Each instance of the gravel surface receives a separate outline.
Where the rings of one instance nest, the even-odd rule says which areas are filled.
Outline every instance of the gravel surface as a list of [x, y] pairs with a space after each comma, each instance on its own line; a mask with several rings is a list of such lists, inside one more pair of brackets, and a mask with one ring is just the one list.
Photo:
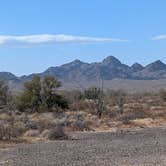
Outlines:
[[13, 148], [6, 150], [0, 150], [0, 166], [39, 166], [122, 166], [154, 166], [166, 166], [166, 128], [155, 128], [153, 129], [146, 129], [139, 131], [120, 131], [116, 133], [105, 132], [91, 133], [81, 133], [73, 134], [69, 140], [56, 141], [52, 142], [29, 144], [20, 144]]

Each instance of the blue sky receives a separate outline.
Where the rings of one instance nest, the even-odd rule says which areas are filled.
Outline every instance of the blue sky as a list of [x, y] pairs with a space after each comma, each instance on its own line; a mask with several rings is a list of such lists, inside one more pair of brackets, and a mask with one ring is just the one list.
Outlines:
[[100, 61], [108, 55], [112, 55], [120, 59], [122, 62], [130, 65], [136, 61], [145, 65], [155, 60], [159, 59], [166, 62], [166, 9], [166, 0], [29, 0], [25, 1], [21, 0], [0, 0], [0, 18], [1, 22], [0, 29], [0, 54], [1, 58], [0, 63], [0, 71], [9, 71], [17, 75], [22, 75], [31, 73], [44, 71], [47, 67], [60, 65], [67, 62], [77, 59], [88, 62]]

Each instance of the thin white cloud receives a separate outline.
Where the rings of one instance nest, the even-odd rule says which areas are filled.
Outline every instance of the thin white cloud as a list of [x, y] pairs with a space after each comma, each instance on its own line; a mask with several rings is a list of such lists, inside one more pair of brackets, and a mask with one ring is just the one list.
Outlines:
[[20, 36], [4, 35], [0, 35], [0, 46], [12, 46], [23, 45], [24, 46], [33, 45], [31, 46], [36, 45], [51, 44], [66, 43], [96, 43], [113, 42], [127, 42], [128, 40], [119, 39], [113, 38], [106, 38], [94, 37], [78, 36], [59, 34], [55, 35], [51, 34], [40, 34], [38, 35], [32, 35]]
[[162, 40], [166, 39], [166, 34], [164, 34], [162, 35], [155, 36], [151, 39], [154, 40]]

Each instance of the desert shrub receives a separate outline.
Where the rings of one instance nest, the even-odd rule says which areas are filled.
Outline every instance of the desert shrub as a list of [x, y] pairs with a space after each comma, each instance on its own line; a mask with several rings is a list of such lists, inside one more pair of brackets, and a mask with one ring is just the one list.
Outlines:
[[15, 130], [16, 128], [17, 130], [18, 135], [22, 135], [27, 129], [25, 124], [21, 121], [15, 121], [13, 127], [14, 125]]
[[67, 138], [67, 136], [64, 131], [62, 126], [60, 125], [57, 126], [53, 129], [49, 130], [48, 135], [46, 137], [50, 140], [63, 139]]
[[15, 115], [15, 113], [6, 109], [6, 112], [1, 112], [0, 119], [0, 140], [9, 140], [18, 138], [19, 136], [23, 134], [26, 130], [25, 124], [20, 118], [20, 117]]
[[17, 109], [20, 104], [20, 96], [16, 94], [9, 93], [8, 97], [7, 108], [10, 110], [17, 110]]
[[86, 99], [90, 99], [94, 100], [99, 98], [100, 89], [96, 87], [92, 87], [88, 89], [87, 88], [84, 92], [84, 95]]
[[110, 94], [110, 96], [115, 104], [118, 105], [120, 114], [123, 114], [124, 110], [124, 105], [126, 102], [127, 95], [124, 91], [120, 90], [116, 91], [112, 91]]
[[37, 129], [41, 131], [45, 129], [47, 129], [54, 128], [56, 125], [54, 121], [51, 121], [46, 119], [44, 120], [45, 119], [41, 119], [39, 120], [35, 123], [37, 127]]
[[35, 130], [39, 128], [37, 124], [37, 123], [34, 122], [29, 120], [29, 121], [26, 122], [25, 125], [26, 128], [29, 129]]
[[129, 124], [131, 120], [139, 119], [143, 119], [148, 117], [148, 114], [140, 107], [136, 109], [131, 112], [129, 112], [129, 113], [124, 115], [119, 118], [120, 122], [121, 120], [123, 124]]
[[65, 91], [64, 94], [68, 101], [71, 103], [75, 102], [79, 102], [79, 101], [84, 99], [84, 95], [82, 91], [78, 90], [74, 90], [70, 91]]
[[134, 120], [136, 118], [133, 118], [133, 114], [129, 115], [126, 115], [120, 118], [119, 120], [122, 121], [123, 124], [127, 125], [131, 123], [131, 120]]
[[103, 93], [101, 89], [96, 87], [90, 87], [90, 88], [85, 90], [84, 92], [84, 96], [86, 99], [90, 99], [95, 100], [99, 99], [99, 98], [101, 94], [102, 93]]
[[70, 110], [77, 111], [90, 109], [91, 111], [95, 113], [94, 110], [96, 109], [96, 105], [94, 101], [88, 100], [79, 100], [81, 101], [72, 102], [74, 103], [70, 104]]
[[1, 125], [0, 128], [0, 140], [10, 140], [18, 138], [18, 137], [20, 134], [18, 130], [16, 129], [18, 128], [15, 128], [11, 125]]
[[75, 131], [89, 131], [90, 129], [91, 128], [87, 125], [89, 124], [88, 121], [83, 120], [79, 120], [79, 119], [75, 121], [71, 124], [72, 129]]
[[97, 112], [98, 118], [101, 118], [102, 114], [106, 109], [105, 104], [106, 106], [105, 101], [105, 96], [104, 91], [100, 88], [94, 87], [92, 87], [84, 91], [84, 95], [86, 99], [93, 100], [95, 103], [96, 108]]
[[67, 99], [63, 96], [59, 94], [55, 94], [54, 97], [54, 101], [57, 101], [54, 103], [54, 107], [58, 108], [56, 107], [64, 109], [69, 108], [68, 105], [69, 107]]
[[114, 118], [118, 116], [118, 112], [114, 110], [112, 110], [107, 113], [110, 118]]

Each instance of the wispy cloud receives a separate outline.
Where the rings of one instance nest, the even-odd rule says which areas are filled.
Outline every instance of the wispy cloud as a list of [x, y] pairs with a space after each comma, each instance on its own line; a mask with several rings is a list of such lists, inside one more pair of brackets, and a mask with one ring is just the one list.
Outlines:
[[69, 43], [96, 43], [113, 42], [127, 42], [128, 40], [119, 39], [115, 38], [106, 38], [96, 37], [78, 36], [69, 35], [59, 34], [56, 35], [52, 34], [38, 34], [36, 35], [30, 35], [20, 36], [4, 35], [0, 35], [0, 46], [16, 46], [20, 45], [23, 46], [27, 46], [32, 45], [32, 46], [48, 44]]
[[166, 39], [166, 34], [162, 34], [162, 35], [155, 36], [151, 39], [154, 40], [162, 40]]

